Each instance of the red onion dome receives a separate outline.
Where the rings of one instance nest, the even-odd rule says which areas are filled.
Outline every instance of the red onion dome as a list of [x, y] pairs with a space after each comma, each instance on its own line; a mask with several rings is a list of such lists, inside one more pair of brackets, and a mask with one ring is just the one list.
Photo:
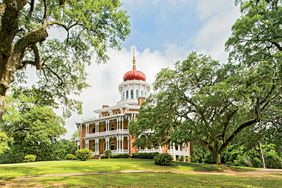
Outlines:
[[130, 71], [129, 71], [124, 74], [123, 79], [124, 81], [131, 80], [141, 80], [146, 81], [146, 77], [144, 73], [140, 71], [134, 69]]

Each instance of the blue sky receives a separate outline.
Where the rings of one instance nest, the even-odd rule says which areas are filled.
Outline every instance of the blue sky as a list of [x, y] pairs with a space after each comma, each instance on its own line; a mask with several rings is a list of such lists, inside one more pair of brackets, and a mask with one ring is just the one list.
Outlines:
[[109, 48], [108, 54], [110, 58], [107, 64], [102, 64], [98, 65], [94, 63], [87, 69], [89, 75], [87, 81], [92, 86], [83, 91], [79, 98], [83, 103], [83, 114], [79, 115], [75, 113], [66, 122], [66, 127], [68, 131], [65, 137], [70, 137], [76, 129], [75, 122], [79, 122], [96, 116], [93, 111], [100, 108], [103, 104], [114, 105], [120, 100], [120, 95], [118, 91], [118, 86], [122, 81], [123, 74], [127, 71], [131, 69], [132, 47], [136, 46], [137, 69], [145, 73], [147, 78], [147, 82], [151, 84], [154, 82], [156, 74], [164, 67], [172, 67], [176, 61], [185, 59], [190, 51], [195, 51], [211, 55], [215, 59], [223, 63], [227, 61], [227, 54], [224, 49], [224, 44], [230, 35], [232, 25], [240, 15], [238, 7], [235, 7], [233, 0], [124, 0], [123, 7], [127, 12], [130, 17], [131, 27], [131, 33], [127, 40], [121, 44], [122, 49], [118, 51]]
[[193, 46], [192, 41], [196, 34], [196, 32], [200, 27], [202, 20], [198, 17], [195, 9], [196, 3], [195, 1], [190, 2], [188, 1], [186, 2], [172, 3], [166, 0], [161, 2], [153, 1], [149, 1], [138, 3], [130, 1], [124, 1], [124, 9], [127, 10], [131, 23], [131, 36], [127, 39], [123, 45], [124, 47], [129, 48], [133, 44], [137, 46], [140, 50], [144, 50], [145, 48], [149, 48], [152, 50], [164, 50], [166, 45], [170, 44], [174, 44], [179, 46], [183, 45], [188, 48], [192, 48]]

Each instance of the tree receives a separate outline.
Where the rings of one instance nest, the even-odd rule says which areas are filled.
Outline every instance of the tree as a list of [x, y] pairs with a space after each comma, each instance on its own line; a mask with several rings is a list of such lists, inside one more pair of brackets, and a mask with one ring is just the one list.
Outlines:
[[0, 155], [6, 150], [8, 149], [8, 137], [7, 136], [4, 132], [0, 132]]
[[277, 0], [237, 0], [236, 2], [240, 5], [242, 14], [242, 16], [238, 19], [236, 21], [232, 27], [232, 33], [231, 37], [227, 40], [226, 45], [226, 50], [230, 51], [229, 57], [232, 62], [236, 63], [240, 63], [247, 64], [252, 66], [262, 61], [265, 61], [274, 66], [279, 67], [280, 71], [279, 78], [277, 74], [277, 79], [280, 79], [280, 86], [282, 79], [282, 52], [281, 54], [282, 46], [282, 35], [281, 20], [282, 10], [281, 1]]
[[[185, 61], [181, 62], [177, 62], [174, 69], [164, 68], [158, 74], [154, 85], [155, 93], [146, 101], [145, 105], [141, 107], [137, 122], [133, 123], [130, 131], [136, 136], [143, 134], [148, 134], [154, 138], [155, 145], [162, 144], [166, 144], [170, 142], [183, 143], [192, 142], [203, 145], [212, 153], [214, 163], [221, 163], [221, 154], [237, 135], [250, 127], [260, 126], [259, 122], [269, 117], [269, 112], [267, 109], [272, 105], [273, 101], [279, 97], [279, 91], [277, 88], [277, 81], [276, 77], [278, 70], [273, 68], [272, 65], [265, 62], [258, 63], [256, 67], [250, 68], [248, 66], [227, 64], [223, 65], [207, 56], [201, 54], [191, 53]], [[153, 132], [145, 130], [152, 130]]]
[[[119, 0], [79, 0], [41, 0], [37, 1], [33, 0], [1, 0], [0, 3], [0, 101], [0, 120], [2, 116], [5, 97], [8, 89], [14, 81], [23, 81], [25, 66], [30, 65], [36, 68], [39, 74], [39, 80], [37, 84], [37, 88], [45, 91], [65, 105], [71, 110], [74, 106], [78, 108], [80, 107], [78, 102], [70, 98], [70, 94], [79, 94], [83, 88], [87, 87], [85, 81], [86, 75], [85, 70], [85, 66], [91, 63], [91, 56], [95, 53], [98, 62], [105, 62], [107, 59], [106, 50], [108, 47], [115, 48], [119, 48], [120, 41], [125, 39], [129, 32], [129, 23], [128, 18], [123, 10], [121, 10], [121, 4]], [[61, 37], [51, 36], [55, 32], [60, 33]]]
[[[8, 155], [10, 162], [22, 162], [24, 156], [28, 154], [32, 154], [37, 156], [37, 160], [46, 160], [57, 159], [52, 157], [57, 153], [56, 149], [58, 141], [61, 135], [65, 133], [66, 129], [63, 127], [64, 123], [63, 119], [55, 114], [50, 106], [43, 105], [44, 100], [42, 101], [33, 96], [26, 96], [23, 92], [17, 91], [7, 98], [7, 103], [5, 107], [5, 112], [3, 116], [3, 121], [1, 125], [1, 129], [6, 133], [8, 137], [12, 139], [9, 145], [11, 149], [7, 153], [6, 157], [2, 156], [4, 160]], [[65, 158], [65, 156], [68, 151], [63, 154]]]

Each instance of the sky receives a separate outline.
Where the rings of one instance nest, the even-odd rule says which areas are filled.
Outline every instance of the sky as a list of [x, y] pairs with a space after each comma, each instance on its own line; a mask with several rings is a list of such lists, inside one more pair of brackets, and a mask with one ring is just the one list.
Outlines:
[[233, 0], [123, 0], [123, 8], [127, 13], [130, 18], [131, 28], [131, 34], [121, 45], [121, 51], [109, 49], [108, 52], [110, 59], [107, 64], [93, 64], [87, 68], [88, 76], [88, 82], [91, 86], [83, 91], [79, 98], [83, 104], [83, 115], [74, 114], [66, 121], [67, 134], [64, 136], [69, 139], [76, 129], [75, 123], [91, 118], [95, 118], [94, 110], [101, 108], [102, 104], [114, 105], [121, 99], [118, 90], [118, 85], [122, 82], [123, 74], [131, 69], [132, 47], [136, 48], [137, 69], [145, 73], [148, 83], [153, 84], [156, 74], [163, 68], [168, 67], [172, 67], [176, 61], [180, 61], [186, 58], [190, 52], [195, 51], [211, 55], [215, 59], [223, 63], [227, 61], [227, 54], [224, 48], [224, 44], [230, 35], [232, 25], [240, 15], [239, 8], [235, 4]]

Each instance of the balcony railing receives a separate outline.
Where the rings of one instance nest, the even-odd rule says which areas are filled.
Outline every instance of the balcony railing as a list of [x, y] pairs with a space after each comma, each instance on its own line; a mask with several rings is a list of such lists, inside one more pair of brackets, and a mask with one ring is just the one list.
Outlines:
[[112, 135], [121, 134], [129, 134], [129, 130], [127, 129], [115, 129], [117, 130], [113, 130], [101, 132], [91, 133], [87, 135], [86, 134], [86, 138], [100, 137]]
[[150, 149], [144, 148], [146, 149], [138, 149], [138, 152], [141, 153], [151, 153], [155, 152], [162, 153], [162, 149], [156, 149], [154, 148]]

